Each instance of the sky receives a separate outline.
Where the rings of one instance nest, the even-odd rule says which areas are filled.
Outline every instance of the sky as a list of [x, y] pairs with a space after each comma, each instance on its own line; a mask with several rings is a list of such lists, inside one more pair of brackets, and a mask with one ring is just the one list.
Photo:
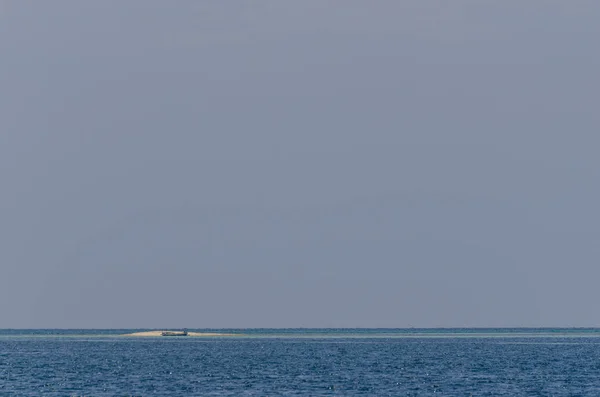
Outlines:
[[432, 327], [600, 326], [600, 211], [600, 111], [599, 1], [345, 1], [249, 2], [137, 0], [67, 1], [0, 0], [0, 328], [85, 328]]

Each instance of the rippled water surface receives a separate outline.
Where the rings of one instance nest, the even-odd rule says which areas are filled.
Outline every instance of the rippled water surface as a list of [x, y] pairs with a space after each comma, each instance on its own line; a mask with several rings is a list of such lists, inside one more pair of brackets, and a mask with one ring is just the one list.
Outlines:
[[331, 396], [464, 395], [549, 396], [600, 395], [600, 330], [284, 330], [268, 330], [236, 331], [240, 336], [221, 338], [133, 338], [118, 336], [121, 331], [21, 331], [1, 330], [0, 335], [0, 396], [148, 396], [273, 396], [282, 395]]

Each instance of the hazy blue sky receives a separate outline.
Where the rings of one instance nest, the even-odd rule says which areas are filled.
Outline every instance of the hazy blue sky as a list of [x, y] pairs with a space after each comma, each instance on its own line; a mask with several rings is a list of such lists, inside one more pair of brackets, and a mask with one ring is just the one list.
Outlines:
[[600, 74], [600, 1], [266, 1], [262, 2], [162, 0], [42, 1], [0, 0], [0, 327], [260, 327], [600, 326]]

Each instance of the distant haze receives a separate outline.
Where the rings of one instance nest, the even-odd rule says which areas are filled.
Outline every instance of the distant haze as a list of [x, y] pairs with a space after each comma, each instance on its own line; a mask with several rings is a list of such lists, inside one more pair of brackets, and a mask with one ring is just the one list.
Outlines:
[[600, 326], [600, 110], [600, 1], [276, 1], [248, 2], [139, 0], [51, 1], [0, 0], [0, 328], [259, 327]]

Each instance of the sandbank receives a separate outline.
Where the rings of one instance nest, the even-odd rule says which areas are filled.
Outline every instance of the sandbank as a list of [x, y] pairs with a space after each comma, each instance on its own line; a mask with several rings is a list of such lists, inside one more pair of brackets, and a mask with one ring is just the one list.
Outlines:
[[[162, 332], [168, 331], [166, 330], [151, 330], [153, 331], [133, 332], [135, 333], [124, 334], [121, 336], [140, 337], [158, 337], [162, 336]], [[201, 337], [224, 336], [236, 336], [236, 334], [216, 333], [206, 333], [192, 332], [188, 332], [187, 336], [192, 337]]]

